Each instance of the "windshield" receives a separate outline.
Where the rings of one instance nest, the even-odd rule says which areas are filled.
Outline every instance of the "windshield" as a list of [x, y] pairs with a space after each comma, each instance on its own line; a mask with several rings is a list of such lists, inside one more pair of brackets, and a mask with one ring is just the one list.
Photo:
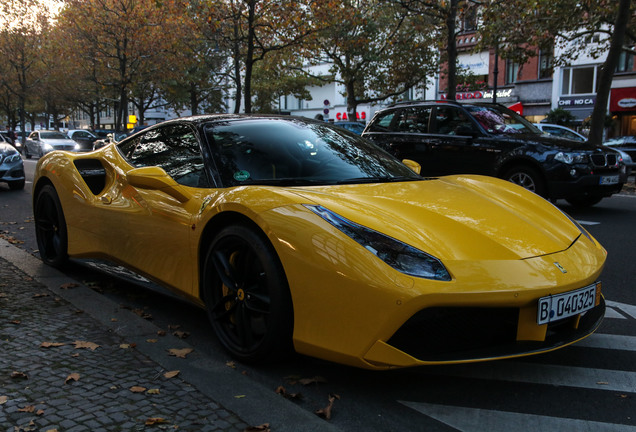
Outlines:
[[41, 132], [40, 135], [41, 139], [67, 139], [67, 136], [60, 132]]
[[465, 105], [466, 110], [471, 114], [488, 133], [498, 135], [527, 134], [539, 134], [538, 129], [513, 111], [503, 107], [495, 105], [489, 106], [469, 105]]
[[218, 169], [224, 186], [234, 186], [248, 184], [298, 185], [355, 183], [421, 180], [419, 176], [390, 155], [365, 139], [343, 129], [320, 123], [291, 118], [287, 119], [272, 118], [268, 119], [246, 119], [206, 124], [205, 133], [216, 154]]

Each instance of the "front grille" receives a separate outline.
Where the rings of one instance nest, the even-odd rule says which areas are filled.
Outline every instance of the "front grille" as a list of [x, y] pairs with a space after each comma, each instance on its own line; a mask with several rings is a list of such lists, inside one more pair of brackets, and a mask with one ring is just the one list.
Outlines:
[[390, 339], [387, 343], [404, 352], [418, 359], [431, 361], [465, 357], [467, 353], [515, 343], [518, 323], [518, 308], [438, 307], [423, 309], [410, 318]]
[[591, 155], [591, 159], [593, 164], [597, 167], [607, 167], [616, 166], [618, 162], [617, 154], [610, 153], [606, 154], [601, 153], [599, 154], [595, 154]]

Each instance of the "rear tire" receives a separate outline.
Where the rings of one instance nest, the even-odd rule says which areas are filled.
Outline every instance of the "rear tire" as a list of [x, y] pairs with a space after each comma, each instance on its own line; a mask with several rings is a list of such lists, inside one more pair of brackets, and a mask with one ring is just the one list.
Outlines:
[[207, 251], [203, 267], [202, 287], [206, 309], [214, 331], [224, 348], [240, 361], [253, 363], [276, 360], [284, 357], [292, 351], [293, 309], [289, 287], [281, 264], [274, 249], [265, 237], [254, 229], [244, 225], [231, 225], [221, 230], [213, 239]]
[[54, 267], [62, 267], [68, 262], [68, 246], [67, 229], [64, 215], [58, 195], [54, 187], [50, 185], [45, 185], [38, 193], [34, 203], [34, 214], [36, 233], [36, 237], [40, 255], [43, 262]]

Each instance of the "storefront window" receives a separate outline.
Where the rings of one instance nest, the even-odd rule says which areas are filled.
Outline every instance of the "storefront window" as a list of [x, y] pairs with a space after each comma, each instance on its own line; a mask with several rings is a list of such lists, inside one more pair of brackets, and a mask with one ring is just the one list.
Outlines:
[[511, 84], [516, 82], [517, 80], [519, 69], [519, 65], [513, 61], [507, 59], [506, 64], [506, 76], [505, 83], [507, 84]]
[[619, 63], [617, 66], [616, 72], [628, 72], [634, 70], [634, 54], [624, 51], [620, 54]]
[[552, 77], [553, 71], [553, 54], [551, 51], [547, 52], [541, 51], [539, 57], [539, 78], [548, 78]]

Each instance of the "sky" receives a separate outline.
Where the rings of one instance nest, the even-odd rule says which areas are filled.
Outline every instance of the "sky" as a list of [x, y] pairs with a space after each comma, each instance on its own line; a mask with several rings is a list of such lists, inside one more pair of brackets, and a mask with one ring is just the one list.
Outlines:
[[[0, 0], [0, 25], [7, 25], [12, 20], [16, 18], [23, 21], [31, 14], [22, 12], [25, 3], [29, 3], [24, 0]], [[34, 9], [31, 15], [35, 15], [37, 11], [48, 11], [51, 16], [56, 16], [64, 4], [64, 0], [36, 0], [37, 5]], [[19, 11], [17, 17], [10, 13], [13, 11]]]

